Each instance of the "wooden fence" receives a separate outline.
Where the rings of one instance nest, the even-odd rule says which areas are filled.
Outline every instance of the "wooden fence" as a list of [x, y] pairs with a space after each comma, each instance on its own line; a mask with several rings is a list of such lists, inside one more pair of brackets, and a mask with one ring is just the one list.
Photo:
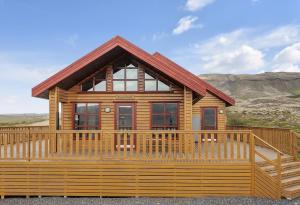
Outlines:
[[[32, 131], [29, 133], [10, 131], [0, 131], [0, 138], [3, 144], [0, 148], [0, 160], [53, 160], [57, 159], [62, 160], [123, 160], [198, 160], [248, 161], [251, 147], [250, 141], [251, 132], [246, 130], [238, 131], [157, 131], [111, 131], [97, 130], [89, 131], [59, 130], [61, 131], [49, 132]], [[14, 143], [10, 143], [10, 138], [14, 138]]]
[[[289, 129], [279, 128], [254, 127], [240, 126], [229, 126], [228, 125], [227, 130], [252, 130], [253, 133], [262, 139], [262, 140], [267, 142], [282, 152], [288, 154], [297, 158], [298, 150], [298, 134], [297, 134]], [[256, 146], [257, 145], [266, 147], [265, 146], [265, 144], [261, 142], [257, 142]]]

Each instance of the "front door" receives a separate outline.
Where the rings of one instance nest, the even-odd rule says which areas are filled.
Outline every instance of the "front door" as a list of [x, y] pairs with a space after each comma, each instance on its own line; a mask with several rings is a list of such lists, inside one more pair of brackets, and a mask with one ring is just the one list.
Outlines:
[[[135, 114], [134, 103], [119, 103], [117, 104], [116, 105], [116, 130], [134, 130], [135, 128]], [[120, 149], [122, 150], [126, 149], [127, 150], [131, 148], [135, 149], [136, 143], [135, 135], [131, 135], [127, 134], [129, 135], [125, 135], [115, 136], [115, 142], [116, 148], [117, 150], [120, 142], [120, 145]], [[118, 144], [118, 136], [120, 139], [120, 141]]]

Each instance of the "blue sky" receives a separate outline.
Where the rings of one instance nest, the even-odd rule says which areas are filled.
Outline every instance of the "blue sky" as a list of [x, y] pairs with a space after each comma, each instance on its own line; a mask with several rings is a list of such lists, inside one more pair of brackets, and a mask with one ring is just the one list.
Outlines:
[[120, 35], [149, 52], [159, 51], [196, 74], [207, 73], [258, 73], [272, 71], [300, 72], [300, 1], [296, 0], [150, 0], [112, 0], [108, 1], [90, 0], [53, 0], [49, 1], [27, 0], [0, 0], [0, 92], [2, 97], [0, 101], [0, 113], [48, 113], [48, 101], [31, 97], [31, 88], [43, 80], [116, 35]]

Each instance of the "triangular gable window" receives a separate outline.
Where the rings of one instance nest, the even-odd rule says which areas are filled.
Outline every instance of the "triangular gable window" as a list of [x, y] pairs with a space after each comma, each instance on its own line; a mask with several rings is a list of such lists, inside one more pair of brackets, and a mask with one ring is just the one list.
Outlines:
[[153, 74], [148, 74], [150, 73], [145, 72], [144, 79], [145, 77], [145, 91], [170, 91], [170, 86], [166, 83], [162, 82], [158, 77]]
[[102, 70], [97, 73], [92, 77], [83, 82], [81, 86], [81, 91], [106, 91], [106, 69], [104, 70]]

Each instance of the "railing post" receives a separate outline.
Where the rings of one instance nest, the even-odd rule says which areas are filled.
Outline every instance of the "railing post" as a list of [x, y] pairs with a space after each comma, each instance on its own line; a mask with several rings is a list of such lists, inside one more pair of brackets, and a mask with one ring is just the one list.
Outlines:
[[27, 156], [27, 160], [29, 163], [31, 156], [31, 147], [30, 143], [31, 145], [30, 138], [30, 133], [31, 135], [30, 129], [28, 129], [27, 134], [28, 138], [27, 149], [28, 151]]
[[280, 199], [282, 194], [281, 191], [281, 155], [278, 151], [277, 154], [277, 173], [278, 187], [279, 191], [278, 189], [278, 199]]
[[252, 131], [251, 130], [249, 137], [249, 160], [251, 164], [251, 195], [254, 196], [255, 196], [255, 137]]

